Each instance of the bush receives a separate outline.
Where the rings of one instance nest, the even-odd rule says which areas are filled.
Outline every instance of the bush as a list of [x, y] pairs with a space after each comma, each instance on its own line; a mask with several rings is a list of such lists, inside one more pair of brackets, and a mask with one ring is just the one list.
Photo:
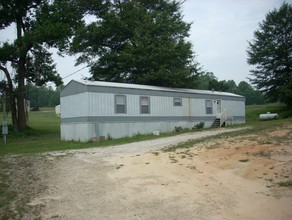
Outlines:
[[112, 140], [113, 139], [111, 135], [109, 133], [106, 138], [106, 140]]
[[193, 130], [197, 129], [201, 129], [204, 128], [204, 124], [206, 123], [203, 122], [201, 122], [199, 123], [195, 125], [194, 124]]
[[180, 132], [184, 129], [180, 126], [175, 126], [174, 131], [174, 132], [178, 133], [176, 132]]

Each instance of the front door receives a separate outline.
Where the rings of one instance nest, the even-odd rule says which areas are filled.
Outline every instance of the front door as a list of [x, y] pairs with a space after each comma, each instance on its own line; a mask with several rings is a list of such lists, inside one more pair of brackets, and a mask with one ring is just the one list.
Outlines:
[[217, 100], [217, 114], [220, 114], [221, 112], [221, 100]]

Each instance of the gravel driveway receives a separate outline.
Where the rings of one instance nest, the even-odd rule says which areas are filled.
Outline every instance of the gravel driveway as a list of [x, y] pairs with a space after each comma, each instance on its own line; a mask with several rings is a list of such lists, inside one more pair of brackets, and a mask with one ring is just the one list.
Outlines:
[[[42, 219], [130, 219], [180, 219], [179, 213], [183, 213], [184, 219], [190, 218], [195, 215], [184, 208], [184, 202], [174, 202], [182, 196], [178, 194], [176, 198], [151, 198], [148, 194], [144, 196], [141, 194], [147, 184], [148, 175], [142, 176], [142, 183], [134, 184], [134, 188], [128, 192], [129, 188], [123, 189], [122, 186], [128, 183], [127, 179], [119, 178], [117, 179], [113, 176], [117, 170], [121, 170], [123, 164], [119, 164], [119, 159], [124, 158], [130, 158], [142, 156], [150, 152], [156, 152], [166, 147], [190, 140], [202, 138], [219, 134], [241, 130], [245, 128], [220, 128], [218, 129], [189, 133], [157, 139], [101, 148], [96, 148], [51, 152], [42, 154], [52, 162], [53, 166], [49, 170], [46, 180], [47, 189], [45, 193], [32, 201], [29, 206], [33, 206], [44, 207], [40, 217]], [[172, 212], [171, 210], [181, 207], [181, 212]], [[164, 170], [159, 163], [156, 168]], [[144, 166], [141, 170], [143, 174]], [[160, 179], [159, 174], [156, 178]], [[164, 183], [168, 184], [169, 180]]]
[[220, 128], [212, 130], [205, 131], [203, 130], [199, 132], [181, 134], [179, 135], [169, 137], [165, 137], [152, 140], [143, 141], [126, 144], [101, 148], [94, 148], [75, 150], [52, 152], [46, 154], [54, 156], [78, 153], [93, 154], [98, 155], [102, 157], [115, 156], [126, 154], [133, 154], [140, 153], [140, 154], [148, 152], [160, 150], [164, 148], [172, 145], [176, 145], [182, 142], [185, 142], [189, 140], [199, 139], [224, 133], [232, 132], [242, 130], [247, 128], [246, 127], [242, 128]]

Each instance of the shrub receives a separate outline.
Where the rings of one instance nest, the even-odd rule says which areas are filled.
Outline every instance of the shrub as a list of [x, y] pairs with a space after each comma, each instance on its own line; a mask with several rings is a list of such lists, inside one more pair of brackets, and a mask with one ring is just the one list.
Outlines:
[[106, 140], [112, 140], [113, 139], [111, 135], [109, 134], [108, 133]]
[[175, 132], [180, 132], [184, 129], [180, 126], [175, 126], [174, 131]]
[[201, 129], [204, 128], [204, 124], [206, 123], [203, 122], [201, 122], [199, 123], [195, 125], [194, 124], [193, 130], [197, 129]]

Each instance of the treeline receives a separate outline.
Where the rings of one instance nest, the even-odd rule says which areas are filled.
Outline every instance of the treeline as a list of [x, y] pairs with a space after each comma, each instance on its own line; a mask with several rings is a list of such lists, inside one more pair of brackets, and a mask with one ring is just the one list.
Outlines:
[[[262, 94], [261, 92], [254, 89], [248, 82], [242, 81], [237, 85], [234, 80], [225, 80], [219, 81], [217, 77], [211, 72], [201, 73], [197, 80], [196, 87], [195, 85], [193, 89], [210, 90], [235, 93], [246, 97], [246, 105], [259, 104], [264, 104], [270, 102]], [[35, 85], [31, 84], [27, 84], [25, 88], [26, 94], [26, 99], [30, 100], [31, 108], [36, 111], [38, 107], [53, 107], [60, 104], [60, 92], [63, 87], [63, 85], [55, 89], [49, 86], [49, 87], [44, 86], [40, 87], [36, 87]]]
[[55, 89], [54, 89], [50, 86], [46, 86], [36, 87], [35, 85], [28, 83], [25, 87], [25, 95], [26, 99], [30, 101], [30, 105], [32, 110], [40, 110], [37, 108], [42, 107], [55, 107], [55, 106], [60, 104], [60, 92], [62, 88], [63, 87], [59, 87]]
[[[77, 57], [75, 65], [85, 64], [89, 67], [90, 79], [113, 82], [131, 83], [178, 88], [209, 89], [234, 92], [245, 96], [248, 104], [259, 104], [265, 102], [261, 94], [254, 90], [249, 84], [242, 82], [237, 85], [232, 81], [220, 81], [210, 73], [201, 74], [192, 43], [189, 40], [191, 24], [183, 20], [182, 7], [183, 1], [156, 0], [146, 1], [142, 0], [102, 1], [67, 0], [41, 1], [27, 1], [11, 0], [9, 1], [0, 1], [0, 31], [14, 25], [17, 32], [14, 32], [15, 41], [0, 41], [0, 71], [4, 73], [6, 80], [3, 85], [11, 112], [13, 128], [15, 132], [26, 130], [27, 120], [25, 109], [25, 99], [30, 99], [32, 105], [37, 110], [39, 106], [53, 106], [59, 103], [59, 92], [43, 86], [50, 82], [58, 86], [62, 84], [62, 80], [57, 71], [55, 62], [49, 49], [56, 49], [59, 55], [73, 55]], [[291, 42], [291, 10], [289, 4], [284, 4], [278, 19], [267, 19], [271, 21], [283, 21], [280, 26], [272, 24], [266, 28], [267, 37], [258, 31], [260, 46], [251, 44], [248, 55], [255, 55], [249, 58], [249, 64], [255, 64], [259, 61], [258, 71], [254, 71], [256, 79], [251, 82], [270, 96], [270, 100], [291, 103], [291, 55], [289, 54]], [[25, 82], [33, 83], [38, 89], [33, 87], [25, 88]], [[267, 71], [265, 75], [261, 75], [263, 68], [266, 64]], [[268, 83], [262, 84], [261, 79], [269, 79]], [[90, 22], [85, 22], [87, 16], [91, 16]], [[284, 30], [284, 34], [278, 35], [279, 30]], [[16, 71], [9, 70], [8, 66], [14, 67]], [[261, 49], [256, 54], [254, 49]], [[265, 62], [271, 58], [273, 62]], [[274, 28], [276, 32], [269, 32]], [[282, 44], [273, 45], [278, 42]]]
[[246, 103], [247, 105], [256, 104], [262, 104], [270, 102], [263, 95], [260, 91], [254, 89], [251, 85], [244, 81], [242, 81], [237, 85], [234, 80], [225, 80], [219, 81], [217, 77], [211, 72], [206, 72], [204, 73], [203, 73], [198, 77], [197, 84], [196, 88], [199, 89], [208, 90], [212, 90], [225, 92], [229, 92], [241, 95], [246, 97]]

